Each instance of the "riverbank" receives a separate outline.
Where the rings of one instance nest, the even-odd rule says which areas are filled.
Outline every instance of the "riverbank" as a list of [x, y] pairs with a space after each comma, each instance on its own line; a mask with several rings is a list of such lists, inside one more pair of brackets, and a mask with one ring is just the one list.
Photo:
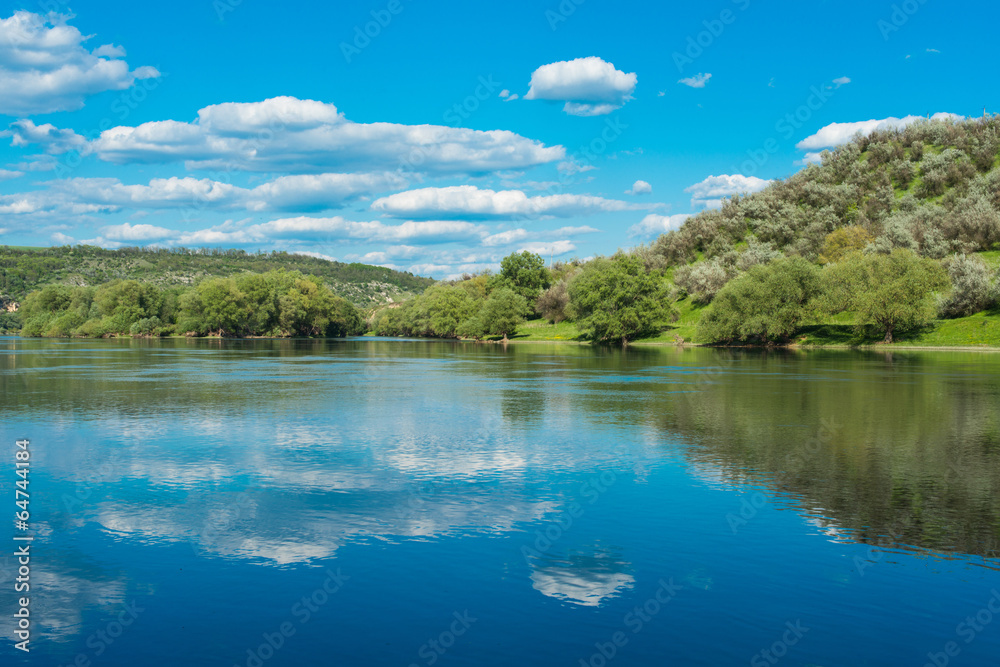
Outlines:
[[[837, 322], [803, 327], [793, 338], [790, 347], [800, 349], [878, 349], [989, 350], [1000, 351], [1000, 312], [993, 311], [964, 318], [936, 321], [924, 329], [899, 335], [894, 343], [886, 344], [876, 337], [859, 338], [850, 317], [845, 317]], [[588, 344], [572, 321], [555, 324], [537, 320], [524, 324], [510, 342], [561, 342]], [[700, 346], [702, 341], [697, 340], [696, 324], [700, 309], [690, 308], [682, 312], [680, 320], [658, 336], [631, 341], [629, 345], [680, 346]]]

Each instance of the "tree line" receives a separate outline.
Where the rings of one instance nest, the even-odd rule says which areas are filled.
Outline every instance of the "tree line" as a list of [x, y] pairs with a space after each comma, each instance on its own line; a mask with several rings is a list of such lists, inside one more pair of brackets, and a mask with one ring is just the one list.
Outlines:
[[365, 325], [360, 310], [345, 299], [334, 294], [320, 279], [294, 271], [273, 271], [261, 274], [250, 273], [228, 278], [208, 278], [195, 286], [163, 288], [135, 280], [116, 280], [98, 287], [86, 286], [48, 285], [29, 294], [18, 312], [22, 336], [60, 337], [65, 336], [102, 337], [115, 335], [152, 336], [172, 335], [244, 337], [253, 336], [283, 337], [288, 336], [340, 337], [364, 333]]

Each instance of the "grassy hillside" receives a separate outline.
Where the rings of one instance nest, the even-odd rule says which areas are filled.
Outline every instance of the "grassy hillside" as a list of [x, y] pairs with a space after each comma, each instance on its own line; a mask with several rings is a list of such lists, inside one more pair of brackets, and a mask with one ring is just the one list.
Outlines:
[[829, 233], [844, 227], [860, 227], [878, 250], [902, 247], [939, 260], [953, 253], [987, 252], [995, 265], [1000, 249], [1000, 116], [954, 123], [945, 121], [921, 122], [900, 130], [884, 130], [859, 138], [822, 156], [822, 164], [812, 166], [755, 194], [728, 199], [720, 210], [704, 212], [688, 220], [679, 230], [661, 236], [646, 252], [670, 267], [713, 261], [728, 269], [733, 268], [750, 237], [780, 252], [820, 262], [823, 245]]
[[385, 268], [355, 263], [349, 264], [282, 252], [249, 254], [241, 250], [142, 249], [134, 248], [110, 250], [89, 246], [38, 248], [0, 246], [0, 296], [6, 301], [21, 301], [26, 294], [44, 285], [55, 283], [78, 286], [96, 286], [118, 279], [132, 279], [159, 286], [190, 285], [209, 277], [225, 277], [284, 269], [318, 277], [327, 283], [333, 292], [363, 309], [423, 292], [434, 280]]

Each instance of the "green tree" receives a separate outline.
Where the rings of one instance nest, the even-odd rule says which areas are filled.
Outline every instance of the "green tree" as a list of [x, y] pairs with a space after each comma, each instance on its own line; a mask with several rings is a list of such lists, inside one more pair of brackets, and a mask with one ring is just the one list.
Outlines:
[[631, 340], [659, 332], [669, 319], [676, 319], [676, 311], [669, 302], [666, 283], [660, 273], [647, 271], [641, 257], [620, 253], [611, 258], [598, 258], [588, 263], [569, 285], [570, 307], [580, 329], [593, 340], [626, 344]]
[[528, 303], [533, 305], [542, 291], [548, 288], [551, 282], [551, 277], [542, 257], [527, 250], [520, 253], [513, 253], [501, 260], [501, 272], [492, 279], [492, 289], [507, 287], [526, 299]]
[[502, 287], [493, 291], [490, 296], [482, 305], [476, 316], [463, 323], [458, 330], [460, 335], [472, 337], [478, 340], [487, 336], [502, 336], [504, 340], [516, 334], [517, 329], [531, 312], [528, 302], [523, 296], [506, 287]]
[[128, 334], [132, 324], [142, 319], [158, 316], [164, 299], [158, 288], [154, 285], [133, 280], [111, 282], [99, 287], [93, 298], [104, 321], [104, 328], [110, 333]]
[[704, 312], [698, 326], [698, 337], [709, 342], [757, 341], [768, 342], [786, 341], [804, 321], [808, 312], [808, 304], [821, 293], [820, 269], [803, 258], [779, 259], [769, 264], [756, 266], [727, 284], [716, 296], [710, 308]]
[[835, 230], [826, 236], [820, 253], [820, 264], [836, 263], [852, 252], [862, 251], [874, 239], [865, 229], [859, 226], [849, 226]]
[[245, 294], [239, 290], [235, 280], [231, 278], [216, 278], [203, 281], [196, 288], [198, 298], [181, 303], [187, 305], [200, 304], [200, 325], [197, 330], [203, 332], [216, 332], [220, 335], [238, 336], [243, 334], [247, 326], [249, 310]]
[[426, 313], [427, 325], [430, 333], [435, 336], [446, 338], [455, 338], [462, 323], [476, 315], [482, 301], [474, 299], [471, 295], [470, 291], [454, 285], [437, 285], [430, 288], [419, 298]]
[[833, 312], [851, 311], [857, 314], [860, 328], [877, 327], [886, 343], [893, 342], [895, 334], [927, 324], [935, 315], [935, 294], [949, 287], [947, 274], [937, 261], [920, 257], [906, 249], [896, 249], [890, 254], [850, 254], [840, 263], [830, 265], [823, 271], [827, 309]]

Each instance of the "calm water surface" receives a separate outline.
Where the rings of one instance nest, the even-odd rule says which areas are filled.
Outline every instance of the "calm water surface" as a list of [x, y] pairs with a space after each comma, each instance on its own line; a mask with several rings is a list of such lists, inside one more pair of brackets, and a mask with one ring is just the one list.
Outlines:
[[[1000, 605], [1000, 355], [969, 353], [753, 353], [668, 349], [601, 350], [565, 345], [492, 346], [426, 341], [49, 341], [0, 339], [2, 405], [0, 491], [13, 512], [15, 439], [32, 439], [32, 652], [13, 650], [14, 558], [0, 556], [1, 664], [292, 666], [307, 665], [927, 665], [996, 665], [999, 661]], [[6, 521], [0, 539], [12, 546], [13, 527]]]

